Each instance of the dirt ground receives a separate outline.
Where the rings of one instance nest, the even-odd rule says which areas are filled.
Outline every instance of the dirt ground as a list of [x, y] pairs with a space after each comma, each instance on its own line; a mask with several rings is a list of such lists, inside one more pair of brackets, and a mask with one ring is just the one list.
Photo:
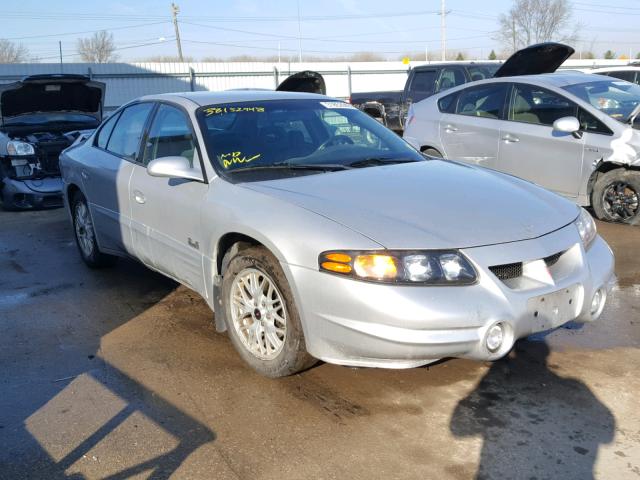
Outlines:
[[616, 251], [618, 284], [599, 323], [584, 325], [575, 324], [520, 342], [508, 358], [492, 364], [450, 359], [425, 368], [398, 371], [349, 368], [322, 364], [302, 374], [279, 380], [264, 379], [244, 366], [225, 335], [214, 332], [211, 312], [197, 295], [131, 261], [122, 261], [113, 269], [91, 271], [81, 263], [64, 210], [0, 214], [0, 479], [164, 478], [251, 479], [465, 479], [469, 478], [548, 479], [640, 479], [640, 349], [640, 228], [599, 223], [600, 232]]

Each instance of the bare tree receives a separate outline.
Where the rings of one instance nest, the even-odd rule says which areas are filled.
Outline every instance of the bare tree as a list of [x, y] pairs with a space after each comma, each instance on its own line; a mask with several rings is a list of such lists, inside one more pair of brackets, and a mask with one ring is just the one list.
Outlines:
[[113, 61], [117, 58], [114, 52], [116, 48], [113, 39], [113, 34], [103, 30], [93, 34], [91, 37], [78, 39], [77, 46], [77, 50], [83, 62], [96, 63], [105, 63]]
[[22, 63], [26, 61], [28, 54], [28, 50], [24, 45], [15, 43], [5, 39], [0, 39], [0, 63]]
[[507, 13], [499, 16], [499, 27], [496, 39], [502, 42], [513, 51], [535, 43], [551, 41], [560, 41], [569, 42], [575, 39], [578, 26], [571, 23], [572, 17], [569, 0], [513, 0], [513, 5]]

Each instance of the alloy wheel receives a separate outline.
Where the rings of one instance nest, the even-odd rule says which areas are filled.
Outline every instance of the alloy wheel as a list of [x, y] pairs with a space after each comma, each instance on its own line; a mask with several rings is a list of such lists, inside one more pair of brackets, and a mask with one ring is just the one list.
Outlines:
[[88, 209], [84, 202], [78, 202], [75, 207], [75, 219], [74, 223], [76, 236], [78, 240], [78, 243], [82, 252], [85, 257], [91, 257], [94, 249], [94, 232], [92, 223]]
[[634, 187], [623, 181], [617, 181], [607, 186], [603, 193], [603, 205], [605, 212], [614, 219], [622, 221], [628, 220], [637, 215], [640, 207], [640, 196]]

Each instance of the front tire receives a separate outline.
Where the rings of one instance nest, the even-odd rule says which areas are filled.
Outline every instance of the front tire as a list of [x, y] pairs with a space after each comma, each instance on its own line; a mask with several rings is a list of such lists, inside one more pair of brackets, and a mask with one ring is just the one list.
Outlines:
[[275, 378], [290, 375], [310, 367], [317, 361], [307, 353], [301, 322], [289, 285], [277, 259], [264, 247], [250, 247], [237, 253], [231, 260], [223, 278], [222, 292], [225, 320], [231, 341], [243, 360], [259, 373], [268, 377]]
[[640, 223], [640, 172], [630, 170], [616, 169], [599, 176], [595, 183], [592, 195], [592, 205], [597, 218], [603, 220], [634, 225]]
[[71, 205], [74, 231], [74, 234], [79, 251], [84, 262], [91, 268], [100, 268], [114, 265], [117, 261], [117, 257], [100, 252], [96, 239], [96, 235], [86, 198], [79, 192], [73, 196]]

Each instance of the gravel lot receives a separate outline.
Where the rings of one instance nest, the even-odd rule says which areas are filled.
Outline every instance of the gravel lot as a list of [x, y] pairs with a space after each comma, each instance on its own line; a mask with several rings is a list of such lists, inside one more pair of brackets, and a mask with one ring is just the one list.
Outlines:
[[92, 272], [81, 263], [64, 210], [0, 214], [0, 479], [132, 478], [355, 479], [577, 478], [636, 479], [640, 477], [640, 377], [640, 228], [599, 223], [600, 232], [615, 249], [619, 283], [600, 322], [583, 326], [575, 324], [519, 343], [507, 359], [492, 364], [450, 359], [426, 368], [399, 371], [349, 368], [322, 364], [300, 375], [276, 381], [262, 378], [244, 366], [225, 335], [214, 332], [211, 312], [197, 295], [131, 261], [121, 261], [115, 268]]

